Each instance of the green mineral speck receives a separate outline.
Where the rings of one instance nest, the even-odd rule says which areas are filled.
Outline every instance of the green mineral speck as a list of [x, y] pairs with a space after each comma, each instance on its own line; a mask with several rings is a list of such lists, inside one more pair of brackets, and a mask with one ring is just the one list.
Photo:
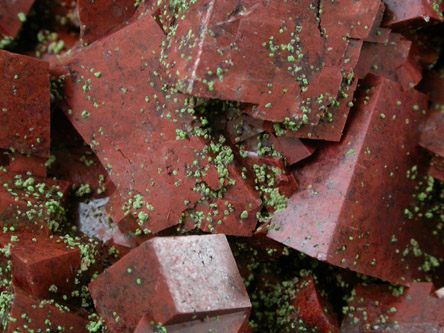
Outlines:
[[19, 12], [17, 15], [17, 16], [21, 23], [22, 21], [22, 23], [26, 22], [27, 19], [25, 14], [23, 12]]

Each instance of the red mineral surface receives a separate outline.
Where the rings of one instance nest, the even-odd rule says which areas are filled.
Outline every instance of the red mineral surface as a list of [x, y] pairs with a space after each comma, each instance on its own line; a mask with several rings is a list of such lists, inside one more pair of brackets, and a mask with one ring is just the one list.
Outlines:
[[67, 307], [48, 300], [40, 300], [29, 295], [18, 287], [14, 287], [14, 297], [10, 312], [10, 321], [8, 329], [6, 332], [10, 333], [17, 332], [25, 332], [31, 330], [35, 331], [42, 330], [56, 331], [62, 328], [64, 332], [80, 333], [89, 331], [87, 328], [88, 323], [87, 316], [74, 313]]
[[23, 23], [26, 22], [26, 16], [30, 10], [35, 0], [2, 0], [0, 3], [0, 37], [4, 40], [9, 37], [10, 38], [15, 38], [17, 35]]
[[49, 72], [48, 63], [29, 57], [0, 50], [0, 92], [2, 96], [0, 103], [0, 123], [7, 125], [0, 132], [0, 148], [8, 149], [25, 153], [33, 153], [41, 156], [48, 157], [49, 153], [50, 137], [50, 113]]
[[[52, 72], [65, 76], [64, 86], [67, 105], [66, 114], [77, 130], [90, 145], [106, 169], [119, 192], [118, 204], [109, 212], [119, 223], [125, 215], [131, 214], [135, 218], [131, 224], [127, 219], [118, 226], [125, 232], [140, 233], [155, 233], [178, 224], [183, 212], [194, 207], [198, 201], [210, 201], [228, 188], [227, 197], [218, 204], [229, 204], [232, 196], [243, 201], [243, 210], [235, 209], [229, 213], [236, 218], [229, 234], [251, 235], [257, 221], [250, 221], [245, 231], [236, 231], [241, 225], [241, 216], [245, 211], [254, 217], [261, 201], [254, 193], [247, 195], [242, 190], [242, 179], [237, 176], [237, 183], [230, 179], [236, 175], [228, 169], [233, 163], [233, 155], [230, 148], [219, 142], [210, 141], [199, 135], [198, 123], [193, 120], [192, 102], [183, 95], [163, 89], [163, 83], [159, 76], [160, 66], [160, 47], [165, 37], [162, 31], [150, 16], [146, 16], [64, 60]], [[146, 32], [150, 31], [150, 39], [146, 38]], [[230, 191], [231, 186], [239, 189]], [[104, 48], [110, 52], [103, 53]]]
[[414, 60], [410, 55], [412, 42], [403, 37], [401, 34], [391, 33], [385, 43], [364, 43], [361, 52], [360, 58], [356, 70], [358, 77], [362, 79], [369, 73], [376, 75], [385, 77], [400, 84], [405, 90], [416, 86], [422, 78], [422, 69]]
[[405, 29], [411, 27], [419, 27], [429, 25], [438, 22], [442, 22], [444, 18], [442, 12], [444, 8], [442, 1], [436, 0], [383, 0], [387, 7], [385, 24], [397, 29]]
[[[146, 241], [108, 269], [89, 285], [89, 288], [97, 310], [112, 331], [121, 332], [134, 330], [144, 315], [148, 313], [157, 321], [165, 325], [182, 323], [211, 316], [239, 313], [234, 316], [249, 315], [251, 305], [226, 239], [224, 235], [206, 235], [204, 236], [170, 237], [156, 238]], [[131, 303], [126, 302], [131, 298]]]
[[[242, 1], [238, 2], [206, 0], [190, 5], [185, 17], [177, 25], [170, 37], [170, 43], [166, 48], [171, 78], [180, 90], [201, 97], [225, 99], [257, 104], [252, 110], [252, 115], [258, 118], [276, 121], [290, 120], [299, 123], [318, 123], [322, 113], [329, 108], [342, 90], [343, 83], [360, 53], [350, 52], [355, 46], [345, 36], [360, 39], [367, 37], [379, 9], [379, 1], [343, 2], [327, 2], [323, 3], [310, 1], [294, 2]], [[337, 24], [340, 19], [342, 26]]]
[[333, 309], [329, 303], [321, 296], [319, 291], [312, 276], [304, 279], [298, 284], [296, 296], [292, 303], [294, 307], [294, 313], [290, 314], [291, 322], [291, 326], [295, 331], [307, 329], [311, 329], [321, 332], [339, 332], [339, 324]]
[[13, 172], [25, 174], [29, 172], [34, 175], [40, 177], [47, 177], [47, 164], [48, 158], [30, 154], [24, 154], [17, 152], [13, 153], [8, 153], [9, 160], [8, 169]]
[[431, 104], [430, 113], [427, 121], [422, 130], [422, 134], [420, 140], [420, 145], [432, 153], [444, 157], [444, 141], [442, 138], [444, 131], [444, 75], [441, 73], [430, 71], [425, 74], [425, 76], [419, 87], [423, 91], [428, 93], [430, 98]]
[[[410, 223], [402, 207], [407, 210], [415, 183], [408, 177], [424, 156], [416, 143], [419, 136], [418, 127], [425, 117], [421, 111], [427, 109], [426, 96], [416, 91], [403, 92], [400, 86], [384, 78], [370, 76], [361, 85], [360, 92], [350, 125], [341, 143], [325, 145], [310, 162], [297, 171], [300, 188], [290, 199], [287, 208], [276, 214], [273, 220], [275, 227], [267, 234], [273, 239], [323, 261], [392, 282], [405, 284], [421, 276], [422, 272], [413, 269], [417, 260], [413, 255], [403, 256], [398, 250], [406, 248], [412, 238], [421, 237], [420, 245], [427, 247], [426, 232], [416, 223]], [[437, 246], [435, 250], [441, 251]]]
[[50, 230], [57, 230], [59, 226], [63, 221], [64, 209], [64, 199], [69, 190], [70, 185], [67, 181], [41, 178], [9, 172], [2, 170], [0, 172], [0, 204], [0, 222], [3, 227], [7, 226], [19, 229], [27, 229], [39, 233], [46, 233]]
[[74, 280], [75, 274], [80, 268], [80, 249], [70, 248], [63, 242], [63, 239], [55, 238], [50, 239], [37, 235], [25, 233], [10, 235], [2, 235], [0, 242], [2, 248], [10, 243], [11, 258], [12, 264], [12, 273], [15, 283], [31, 295], [40, 298], [48, 299], [57, 292], [61, 294], [69, 294], [74, 286]]
[[115, 0], [111, 1], [103, 0], [78, 0], [79, 21], [82, 41], [86, 44], [89, 44], [102, 37], [106, 36], [110, 31], [123, 24], [132, 17], [136, 9], [134, 5], [134, 1], [126, 0]]
[[192, 333], [385, 332], [444, 332], [444, 65], [444, 0], [0, 0], [0, 332]]
[[407, 288], [384, 285], [377, 285], [357, 286], [345, 310], [345, 316], [340, 329], [345, 332], [373, 332], [377, 331], [416, 332], [438, 332], [444, 330], [444, 301], [436, 296], [434, 292], [434, 287], [432, 283], [414, 283], [411, 287]]

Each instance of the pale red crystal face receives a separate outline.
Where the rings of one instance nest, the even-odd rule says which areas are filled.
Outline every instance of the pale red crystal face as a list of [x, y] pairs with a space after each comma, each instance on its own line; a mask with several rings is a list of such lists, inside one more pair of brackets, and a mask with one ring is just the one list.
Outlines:
[[[223, 235], [154, 238], [140, 245], [106, 271], [88, 286], [97, 309], [109, 328], [116, 331], [132, 331], [138, 326], [141, 319], [147, 311], [155, 322], [160, 322], [166, 325], [172, 325], [212, 316], [235, 313], [243, 319], [250, 312], [251, 304], [226, 239]], [[115, 323], [113, 313], [119, 313], [120, 320]], [[126, 301], [130, 297], [133, 305], [129, 306]]]

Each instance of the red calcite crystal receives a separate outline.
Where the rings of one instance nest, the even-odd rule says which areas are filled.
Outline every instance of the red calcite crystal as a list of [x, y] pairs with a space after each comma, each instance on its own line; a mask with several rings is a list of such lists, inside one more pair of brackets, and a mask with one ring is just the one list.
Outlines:
[[341, 143], [326, 145], [296, 172], [301, 188], [289, 199], [288, 208], [275, 214], [273, 222], [275, 226], [267, 235], [273, 239], [323, 261], [388, 281], [405, 284], [421, 277], [423, 273], [414, 269], [420, 261], [411, 253], [403, 257], [402, 253], [413, 240], [426, 247], [430, 245], [430, 251], [440, 251], [439, 247], [434, 247], [428, 236], [427, 228], [423, 229], [421, 223], [408, 219], [404, 212], [409, 206], [415, 181], [405, 177], [415, 173], [416, 165], [425, 157], [416, 143], [419, 137], [418, 128], [425, 117], [422, 111], [427, 109], [427, 97], [416, 91], [403, 92], [400, 86], [384, 78], [370, 76], [362, 85], [349, 127]]
[[79, 0], [78, 3], [79, 19], [82, 43], [89, 44], [103, 37], [123, 24], [132, 17], [136, 9], [134, 0], [115, 0], [111, 1], [103, 0]]
[[296, 296], [292, 303], [294, 307], [294, 312], [290, 314], [290, 324], [294, 332], [305, 329], [320, 332], [339, 332], [339, 323], [335, 313], [329, 302], [321, 296], [319, 291], [312, 276], [309, 276], [298, 283]]
[[[273, 134], [265, 132], [260, 135], [251, 138], [238, 145], [239, 149], [239, 154], [246, 169], [245, 177], [249, 178], [248, 174], [254, 175], [254, 183], [256, 190], [260, 191], [266, 199], [264, 204], [271, 212], [277, 208], [272, 195], [277, 194], [284, 195], [289, 198], [298, 188], [298, 184], [293, 174], [288, 172], [285, 167], [286, 161], [283, 156], [279, 155], [283, 149]], [[296, 158], [302, 158], [307, 156], [307, 152], [295, 149], [290, 153], [301, 154]], [[300, 140], [296, 138], [288, 138], [291, 140]], [[290, 160], [292, 156], [288, 156]]]
[[50, 133], [50, 103], [49, 80], [49, 68], [48, 63], [29, 57], [0, 50], [0, 92], [2, 96], [0, 103], [0, 123], [3, 124], [0, 133], [0, 148], [15, 150], [24, 153], [32, 153], [45, 157], [49, 157]]
[[290, 120], [299, 123], [312, 123], [316, 125], [324, 112], [334, 105], [344, 82], [356, 62], [359, 52], [351, 52], [355, 43], [347, 38], [362, 39], [368, 36], [380, 6], [380, 1], [340, 2], [287, 1], [272, 2], [247, 0], [238, 2], [206, 0], [190, 5], [181, 15], [165, 50], [171, 78], [179, 89], [195, 96], [258, 104], [251, 110], [254, 117], [274, 121]]
[[410, 55], [412, 42], [404, 38], [401, 34], [391, 33], [385, 43], [369, 43], [365, 42], [362, 48], [360, 58], [356, 70], [358, 76], [361, 80], [369, 73], [387, 78], [400, 84], [405, 90], [416, 86], [422, 80], [422, 69], [413, 59]]
[[220, 315], [230, 314], [238, 318], [248, 316], [251, 305], [249, 299], [227, 241], [224, 235], [204, 235], [206, 236], [159, 237], [148, 240], [125, 256], [90, 283], [89, 288], [97, 311], [104, 318], [109, 330], [119, 332], [133, 331], [139, 325], [146, 326], [139, 322], [147, 313], [157, 323], [168, 325], [192, 322], [186, 325], [193, 325], [192, 321]]
[[276, 141], [277, 151], [281, 153], [285, 157], [286, 165], [289, 166], [293, 165], [301, 161], [310, 156], [315, 152], [316, 148], [310, 145], [308, 145], [296, 138], [286, 137], [275, 137]]
[[15, 153], [9, 153], [9, 159], [8, 170], [13, 172], [25, 174], [25, 173], [29, 172], [34, 175], [40, 177], [47, 177], [47, 167], [46, 165], [48, 158], [39, 156], [38, 155], [24, 154], [17, 152]]
[[419, 332], [441, 332], [444, 328], [444, 301], [438, 298], [434, 293], [434, 287], [432, 283], [415, 283], [409, 288], [398, 287], [385, 285], [375, 285], [359, 286], [355, 288], [353, 295], [345, 309], [345, 316], [342, 322], [341, 330], [344, 332], [404, 332], [408, 333]]
[[[68, 57], [57, 67], [52, 70], [54, 74], [65, 75], [64, 87], [67, 105], [66, 114], [77, 130], [90, 145], [108, 172], [118, 191], [109, 211], [124, 232], [137, 234], [137, 229], [145, 234], [156, 233], [179, 223], [183, 212], [193, 208], [199, 202], [210, 201], [214, 198], [224, 200], [223, 204], [238, 201], [242, 207], [231, 212], [233, 225], [227, 226], [224, 232], [236, 235], [252, 234], [256, 224], [255, 218], [242, 226], [241, 215], [245, 212], [254, 217], [260, 205], [260, 200], [255, 193], [245, 193], [241, 178], [231, 171], [234, 157], [230, 148], [219, 142], [210, 141], [207, 134], [202, 136], [194, 133], [201, 133], [197, 119], [193, 116], [192, 101], [181, 95], [167, 89], [160, 76], [160, 55], [161, 45], [165, 40], [165, 35], [151, 16], [145, 16], [115, 33]], [[226, 189], [228, 198], [223, 198]]]
[[0, 39], [7, 37], [15, 38], [17, 35], [24, 21], [26, 21], [26, 16], [30, 10], [35, 0], [2, 0], [0, 3]]
[[48, 179], [23, 175], [3, 170], [0, 170], [0, 204], [0, 224], [2, 227], [11, 226], [18, 230], [26, 229], [41, 233], [47, 234], [50, 229], [54, 230], [63, 222], [61, 219], [64, 212], [63, 204], [70, 187], [70, 183], [60, 180]]
[[428, 119], [422, 130], [422, 134], [419, 143], [423, 147], [432, 153], [444, 157], [444, 142], [443, 138], [444, 128], [444, 74], [436, 72], [428, 71], [425, 76], [419, 87], [423, 92], [428, 92], [431, 102], [430, 114]]
[[[188, 210], [183, 213], [183, 219], [186, 223], [186, 229], [199, 228], [204, 231], [209, 232], [222, 233], [228, 235], [247, 236], [251, 236], [254, 229], [257, 223], [256, 213], [258, 213], [261, 207], [261, 202], [257, 193], [252, 190], [253, 186], [249, 184], [243, 179], [242, 174], [238, 170], [240, 167], [229, 166], [230, 177], [235, 184], [223, 193], [223, 198], [218, 198], [202, 201], [197, 204], [195, 208]], [[240, 215], [232, 213], [236, 212], [241, 212]]]
[[444, 131], [444, 107], [443, 109], [444, 104], [442, 104], [441, 108], [431, 108], [429, 117], [422, 131], [422, 134], [419, 142], [421, 146], [425, 148], [429, 151], [444, 157], [444, 141], [442, 138]]
[[384, 28], [380, 26], [384, 16], [385, 11], [385, 7], [384, 3], [380, 3], [380, 5], [378, 13], [375, 18], [373, 26], [369, 34], [364, 40], [365, 42], [380, 43], [384, 43], [388, 40], [391, 30], [392, 29]]
[[3, 247], [10, 244], [11, 248], [12, 275], [16, 284], [31, 295], [40, 298], [47, 298], [54, 297], [54, 292], [58, 292], [62, 295], [68, 295], [74, 287], [74, 280], [76, 272], [80, 269], [80, 249], [71, 249], [64, 244], [63, 240], [55, 237], [50, 239], [38, 235], [34, 235], [26, 233], [21, 233], [12, 236], [8, 234], [2, 235], [0, 239], [0, 246]]
[[28, 295], [18, 287], [14, 287], [14, 297], [10, 313], [11, 319], [6, 332], [10, 333], [17, 332], [26, 332], [33, 331], [35, 332], [45, 330], [52, 332], [59, 331], [61, 327], [64, 332], [81, 333], [90, 331], [87, 329], [88, 321], [85, 315], [75, 313], [65, 306], [61, 305], [56, 305], [53, 300], [40, 300]]
[[444, 283], [443, 213], [442, 192], [444, 177], [444, 85], [442, 42], [444, 0], [0, 0], [0, 275], [0, 332], [76, 332], [144, 333], [153, 332], [232, 333], [273, 332], [444, 332], [444, 291], [435, 292], [431, 280], [437, 287]]
[[424, 26], [443, 21], [444, 19], [443, 15], [444, 5], [441, 0], [384, 0], [386, 7], [386, 13], [385, 24], [393, 28], [403, 30], [408, 28]]
[[[317, 125], [310, 124], [294, 127], [293, 129], [285, 131], [284, 135], [292, 137], [300, 138], [321, 140], [337, 142], [341, 140], [348, 117], [350, 108], [353, 104], [353, 97], [358, 81], [352, 77], [344, 83], [342, 90], [338, 98], [338, 102], [329, 107], [328, 111], [323, 118], [322, 117]], [[358, 46], [359, 50], [362, 45], [361, 41]]]

